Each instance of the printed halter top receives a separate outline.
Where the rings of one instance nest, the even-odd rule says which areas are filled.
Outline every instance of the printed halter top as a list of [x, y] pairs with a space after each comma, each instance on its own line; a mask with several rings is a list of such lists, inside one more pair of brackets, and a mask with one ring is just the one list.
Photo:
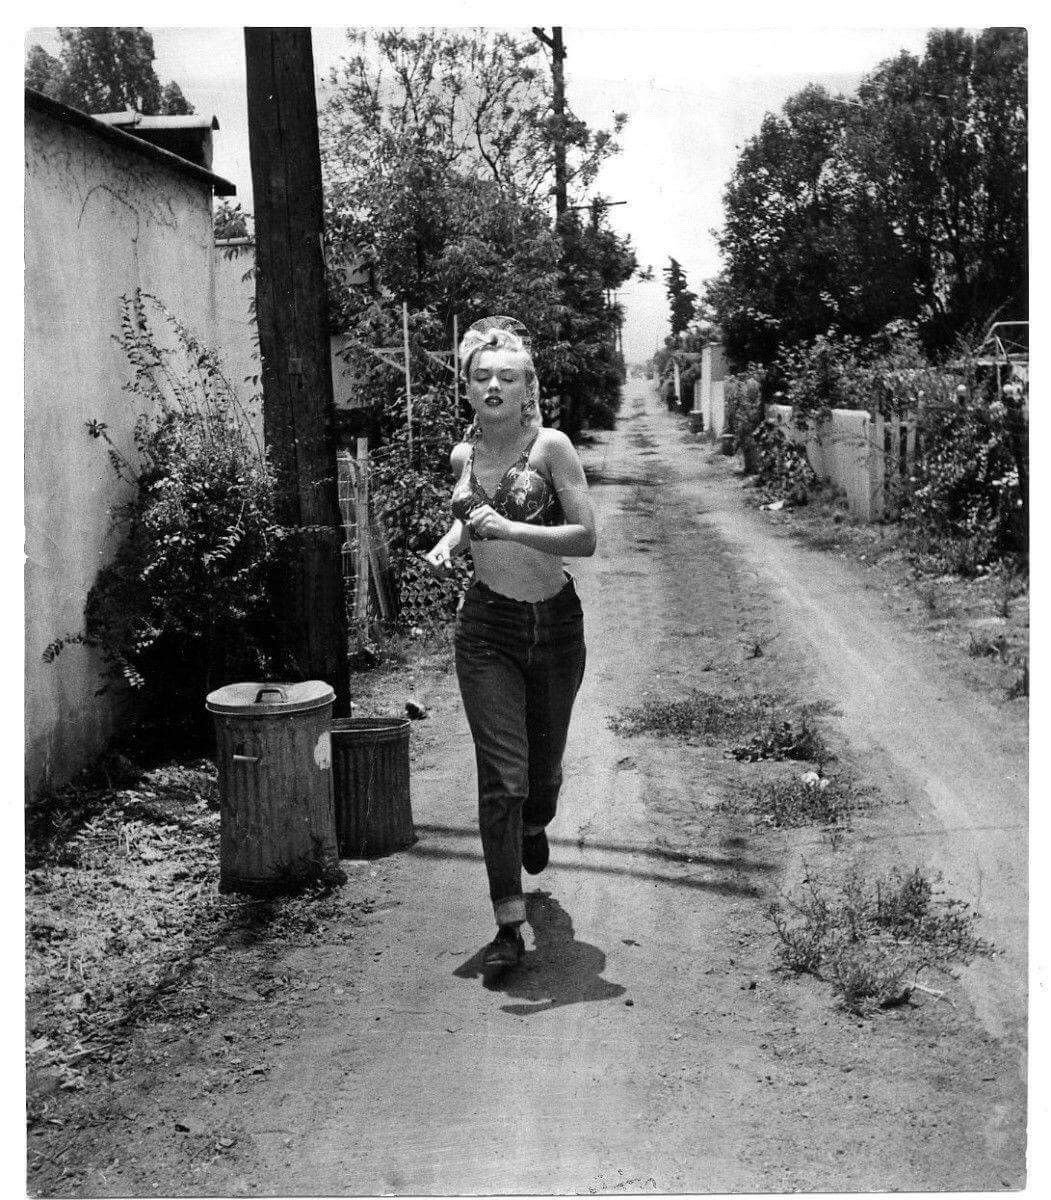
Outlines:
[[528, 465], [528, 459], [539, 430], [513, 464], [506, 470], [491, 498], [479, 483], [474, 472], [474, 451], [473, 447], [452, 495], [451, 508], [454, 517], [466, 523], [471, 511], [479, 505], [487, 504], [508, 520], [539, 525], [557, 525], [563, 523], [564, 518], [557, 494], [541, 473]]

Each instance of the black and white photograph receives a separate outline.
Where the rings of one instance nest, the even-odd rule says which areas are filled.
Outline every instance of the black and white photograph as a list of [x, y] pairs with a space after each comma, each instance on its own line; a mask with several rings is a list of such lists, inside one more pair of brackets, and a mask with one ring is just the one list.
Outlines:
[[6, 1166], [12, 1193], [37, 1197], [552, 1196], [1034, 1191], [1040, 1152], [1036, 1002], [1051, 978], [1030, 942], [1044, 841], [1030, 824], [1030, 48], [1035, 28], [989, 5], [735, 10], [399, 5], [166, 11], [158, 25], [24, 25], [23, 521], [24, 555], [24, 909], [10, 949], [25, 978]]

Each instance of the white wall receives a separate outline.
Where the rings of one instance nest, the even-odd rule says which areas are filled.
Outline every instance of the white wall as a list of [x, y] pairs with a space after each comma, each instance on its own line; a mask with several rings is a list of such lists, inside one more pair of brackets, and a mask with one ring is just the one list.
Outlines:
[[26, 109], [25, 273], [26, 781], [28, 790], [66, 780], [102, 749], [114, 730], [117, 711], [115, 698], [99, 698], [100, 662], [95, 652], [69, 646], [52, 665], [41, 662], [41, 653], [54, 638], [82, 630], [85, 599], [98, 571], [114, 552], [109, 509], [125, 492], [110, 468], [103, 444], [88, 438], [84, 423], [93, 418], [106, 422], [116, 443], [127, 446], [137, 410], [134, 398], [120, 390], [129, 370], [113, 335], [119, 330], [119, 297], [139, 287], [152, 293], [204, 341], [215, 344], [211, 197], [208, 185], [39, 112]]
[[896, 498], [895, 476], [900, 475], [902, 462], [906, 471], [915, 458], [915, 422], [886, 422], [864, 410], [832, 410], [828, 421], [800, 430], [793, 421], [791, 405], [767, 405], [767, 416], [781, 424], [796, 443], [804, 446], [808, 461], [820, 481], [830, 483], [845, 495], [851, 515], [863, 522], [875, 521], [892, 513]]
[[701, 378], [694, 383], [693, 412], [702, 414], [704, 431], [710, 438], [718, 439], [726, 429], [725, 387], [726, 364], [720, 343], [708, 343], [701, 352]]

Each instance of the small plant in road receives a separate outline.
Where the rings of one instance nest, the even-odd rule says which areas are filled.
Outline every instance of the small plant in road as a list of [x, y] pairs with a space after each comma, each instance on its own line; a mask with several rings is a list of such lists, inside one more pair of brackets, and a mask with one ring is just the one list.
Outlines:
[[739, 761], [754, 762], [764, 760], [791, 760], [817, 763], [819, 767], [835, 758], [823, 735], [814, 723], [813, 712], [805, 710], [795, 719], [785, 719], [773, 716], [745, 743], [732, 748], [728, 754]]
[[770, 917], [777, 934], [782, 962], [789, 971], [812, 974], [831, 983], [848, 1011], [859, 1012], [906, 1001], [914, 990], [931, 991], [916, 978], [927, 969], [947, 972], [952, 964], [992, 952], [992, 945], [975, 933], [977, 915], [968, 904], [938, 895], [935, 881], [919, 868], [906, 872], [896, 869], [885, 875], [867, 877], [855, 866], [837, 881], [820, 881], [808, 875], [801, 887], [770, 908]]
[[1005, 659], [1007, 651], [1007, 641], [1005, 635], [1000, 634], [993, 638], [985, 634], [979, 634], [971, 633], [968, 646], [968, 654], [972, 657], [997, 657]]
[[860, 810], [867, 802], [863, 794], [851, 779], [824, 777], [816, 771], [807, 771], [801, 775], [773, 780], [754, 786], [742, 803], [726, 801], [718, 807], [723, 811], [743, 811], [752, 816], [757, 825], [775, 828], [790, 828], [808, 825], [843, 826], [852, 814]]
[[763, 722], [777, 702], [775, 697], [764, 694], [749, 696], [728, 696], [692, 689], [685, 697], [671, 698], [662, 696], [645, 698], [640, 704], [628, 707], [608, 719], [610, 728], [624, 737], [647, 733], [662, 737], [695, 738], [711, 739], [721, 734], [738, 734]]
[[709, 744], [719, 737], [750, 735], [745, 743], [728, 749], [726, 754], [741, 761], [780, 760], [790, 759], [822, 765], [835, 757], [814, 719], [825, 709], [819, 704], [792, 706], [781, 697], [766, 693], [741, 696], [729, 696], [692, 689], [683, 697], [648, 696], [640, 704], [627, 707], [609, 718], [609, 727], [622, 736], [650, 734], [660, 737], [677, 737], [684, 740], [699, 739]]

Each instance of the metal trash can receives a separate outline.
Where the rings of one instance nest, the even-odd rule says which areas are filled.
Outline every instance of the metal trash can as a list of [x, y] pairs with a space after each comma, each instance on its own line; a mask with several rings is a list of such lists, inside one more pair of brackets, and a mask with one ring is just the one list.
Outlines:
[[409, 757], [409, 720], [401, 717], [336, 719], [331, 726], [337, 838], [341, 858], [371, 858], [405, 849], [416, 841], [411, 812]]
[[345, 882], [347, 876], [339, 869], [333, 800], [330, 729], [334, 690], [321, 680], [298, 683], [236, 683], [209, 693], [205, 705], [215, 718], [221, 822], [219, 890], [266, 894], [288, 891], [313, 881]]

